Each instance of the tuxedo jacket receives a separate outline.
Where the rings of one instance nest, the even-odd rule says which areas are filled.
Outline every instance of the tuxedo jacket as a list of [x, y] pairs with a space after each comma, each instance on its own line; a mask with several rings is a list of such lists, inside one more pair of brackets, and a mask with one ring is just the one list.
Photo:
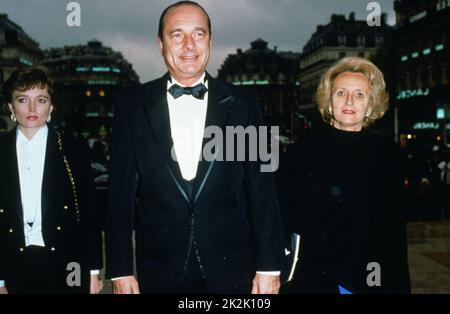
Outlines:
[[[44, 165], [41, 200], [42, 220], [42, 230], [45, 248], [48, 252], [50, 262], [43, 272], [48, 272], [50, 279], [56, 281], [51, 285], [61, 293], [80, 292], [89, 292], [89, 270], [102, 269], [101, 233], [99, 227], [97, 211], [93, 194], [93, 182], [91, 174], [87, 145], [83, 145], [80, 140], [67, 134], [60, 135], [60, 140], [54, 130], [49, 126]], [[6, 286], [10, 292], [23, 290], [19, 282], [25, 281], [21, 278], [25, 265], [33, 261], [26, 261], [24, 252], [25, 244], [23, 214], [16, 147], [16, 127], [10, 132], [0, 135], [0, 249], [1, 253], [0, 266], [0, 279], [6, 280]], [[66, 265], [74, 261], [80, 265], [82, 283], [81, 287], [69, 288], [66, 283], [66, 279], [69, 272]], [[67, 165], [62, 157], [66, 157]], [[70, 170], [70, 177], [67, 166]]]
[[[214, 293], [249, 293], [255, 271], [272, 271], [281, 269], [283, 250], [283, 237], [281, 221], [272, 173], [260, 172], [261, 161], [209, 161], [204, 158], [200, 161], [191, 194], [183, 179], [178, 163], [171, 157], [172, 140], [166, 91], [169, 73], [161, 78], [131, 89], [121, 96], [116, 109], [111, 146], [111, 164], [106, 234], [107, 248], [107, 273], [111, 278], [133, 275], [133, 251], [131, 238], [133, 225], [136, 233], [136, 262], [140, 287], [143, 292], [171, 293], [186, 275], [188, 257], [192, 254], [196, 255], [209, 292]], [[205, 126], [217, 126], [225, 133], [225, 126], [261, 126], [262, 120], [259, 105], [255, 94], [218, 81], [206, 74], [208, 82], [208, 104]], [[208, 141], [203, 139], [203, 148]]]

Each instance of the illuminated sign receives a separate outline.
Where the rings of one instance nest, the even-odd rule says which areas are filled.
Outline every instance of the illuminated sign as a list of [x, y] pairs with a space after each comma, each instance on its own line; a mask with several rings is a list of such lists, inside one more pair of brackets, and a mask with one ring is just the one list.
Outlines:
[[116, 85], [117, 83], [117, 81], [113, 80], [88, 80], [88, 84], [91, 85]]
[[[440, 124], [436, 122], [418, 122], [414, 125], [413, 129], [418, 130], [436, 130], [440, 129]], [[449, 122], [446, 126], [446, 130], [450, 130], [450, 124]]]
[[94, 72], [109, 72], [111, 71], [115, 73], [121, 73], [121, 71], [119, 68], [101, 67], [91, 67], [93, 68], [85, 67], [77, 67], [76, 70], [78, 72], [87, 72], [91, 70]]
[[444, 49], [444, 45], [442, 44], [438, 44], [440, 45], [436, 45], [435, 48], [436, 51], [440, 51]]
[[410, 90], [406, 90], [400, 91], [400, 92], [397, 97], [398, 100], [412, 98], [412, 97], [427, 96], [429, 95], [429, 90], [428, 88], [422, 89], [418, 88], [420, 89]]
[[427, 13], [427, 11], [423, 11], [409, 18], [410, 23], [413, 23], [425, 17], [426, 17]]
[[434, 129], [439, 129], [439, 123], [429, 122], [417, 122], [414, 126], [413, 128], [416, 130]]
[[442, 120], [440, 119], [445, 119], [445, 109], [443, 108], [438, 108], [436, 113], [437, 119]]
[[33, 65], [33, 62], [31, 60], [21, 57], [20, 56], [19, 62], [26, 65], [31, 66]]
[[108, 67], [93, 67], [92, 70], [94, 72], [109, 72], [110, 70], [110, 68]]
[[269, 81], [265, 80], [253, 81], [255, 80], [250, 80], [248, 81], [236, 81], [232, 84], [237, 85], [269, 85]]

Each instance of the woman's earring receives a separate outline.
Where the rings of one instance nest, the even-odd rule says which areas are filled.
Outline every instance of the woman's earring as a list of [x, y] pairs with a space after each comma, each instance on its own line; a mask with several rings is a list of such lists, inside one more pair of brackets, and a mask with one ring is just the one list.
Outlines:
[[17, 120], [17, 119], [14, 113], [13, 114], [12, 112], [10, 117], [13, 122], [16, 122]]
[[50, 112], [47, 118], [46, 121], [48, 124], [51, 120], [51, 113]]

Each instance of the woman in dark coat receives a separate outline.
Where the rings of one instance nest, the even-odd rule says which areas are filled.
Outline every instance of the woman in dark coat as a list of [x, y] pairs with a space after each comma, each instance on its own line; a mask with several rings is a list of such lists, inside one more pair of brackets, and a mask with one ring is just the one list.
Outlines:
[[289, 231], [300, 235], [299, 259], [292, 279], [286, 289], [293, 293], [406, 293], [410, 292], [405, 224], [401, 218], [402, 200], [402, 183], [400, 155], [395, 144], [389, 139], [371, 133], [365, 128], [384, 115], [388, 107], [388, 98], [382, 73], [370, 62], [362, 58], [350, 57], [342, 60], [327, 71], [323, 77], [316, 95], [317, 102], [325, 123], [308, 136], [289, 149], [287, 158], [281, 166], [281, 202], [285, 215], [286, 226]]
[[97, 293], [103, 288], [98, 273], [102, 266], [101, 234], [93, 198], [93, 186], [87, 147], [77, 137], [54, 130], [49, 123], [53, 109], [53, 83], [46, 70], [40, 67], [28, 69], [20, 69], [12, 73], [4, 87], [5, 94], [12, 120], [18, 124], [13, 130], [0, 136], [0, 252], [0, 292], [7, 293]]

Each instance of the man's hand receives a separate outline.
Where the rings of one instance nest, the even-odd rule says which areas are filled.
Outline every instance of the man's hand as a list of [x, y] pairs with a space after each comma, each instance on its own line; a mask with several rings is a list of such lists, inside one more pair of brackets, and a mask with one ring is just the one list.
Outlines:
[[0, 295], [3, 294], [9, 294], [7, 288], [5, 287], [0, 287]]
[[253, 281], [252, 294], [278, 294], [278, 293], [280, 286], [280, 276], [278, 275], [266, 275], [258, 273], [254, 277]]
[[90, 275], [90, 294], [99, 294], [103, 288], [103, 283], [99, 276], [100, 275]]
[[117, 279], [113, 281], [113, 293], [116, 294], [140, 294], [138, 283], [134, 276], [128, 276], [123, 278]]

